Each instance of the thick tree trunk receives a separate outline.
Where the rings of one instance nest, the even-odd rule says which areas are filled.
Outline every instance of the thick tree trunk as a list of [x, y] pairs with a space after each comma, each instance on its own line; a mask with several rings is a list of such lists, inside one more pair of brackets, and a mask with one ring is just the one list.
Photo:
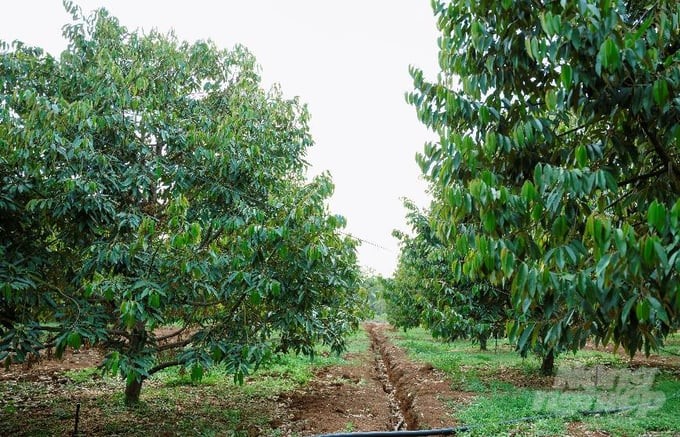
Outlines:
[[554, 375], [554, 350], [550, 349], [543, 358], [541, 368], [541, 374], [545, 376]]
[[141, 378], [137, 379], [136, 378], [131, 381], [133, 382], [128, 382], [125, 389], [125, 402], [126, 406], [133, 406], [139, 403], [139, 400], [143, 381]]
[[[133, 329], [131, 333], [129, 345], [129, 352], [131, 356], [134, 356], [143, 350], [147, 339], [147, 334], [143, 323], [139, 322]], [[136, 375], [130, 382], [129, 378], [125, 389], [125, 404], [128, 406], [132, 406], [138, 403], [143, 382], [143, 377], [140, 375]]]

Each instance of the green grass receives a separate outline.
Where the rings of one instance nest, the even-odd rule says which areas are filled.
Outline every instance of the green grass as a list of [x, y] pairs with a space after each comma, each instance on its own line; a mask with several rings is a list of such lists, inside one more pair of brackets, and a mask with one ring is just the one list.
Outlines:
[[[596, 350], [587, 350], [560, 356], [556, 362], [559, 375], [568, 375], [575, 369], [602, 369], [603, 375], [621, 375], [615, 392], [604, 382], [604, 387], [591, 387], [563, 392], [552, 388], [553, 380], [539, 375], [540, 360], [536, 357], [521, 358], [506, 340], [499, 341], [497, 349], [492, 341], [488, 352], [480, 352], [478, 346], [466, 341], [445, 342], [433, 340], [424, 329], [414, 329], [404, 333], [393, 333], [395, 343], [404, 348], [413, 359], [429, 363], [448, 374], [454, 389], [469, 392], [474, 396], [469, 404], [451, 405], [452, 413], [460, 423], [475, 424], [470, 435], [561, 435], [567, 433], [570, 422], [580, 422], [579, 429], [602, 431], [616, 435], [639, 435], [652, 432], [656, 435], [678, 435], [680, 428], [680, 380], [677, 375], [662, 371], [656, 377], [652, 386], [646, 389], [633, 384], [640, 382], [631, 376], [626, 357]], [[578, 410], [607, 409], [654, 401], [654, 405], [609, 415], [582, 416]], [[665, 348], [669, 357], [680, 346], [680, 335], [675, 334], [668, 339]], [[575, 374], [578, 382], [581, 374]], [[533, 420], [518, 420], [529, 417]], [[624, 384], [629, 379], [630, 385]]]
[[680, 331], [670, 335], [666, 340], [664, 346], [660, 351], [660, 355], [665, 356], [680, 356]]
[[[70, 371], [66, 375], [71, 382], [59, 386], [30, 382], [16, 382], [0, 383], [0, 435], [70, 435], [73, 429], [76, 402], [81, 404], [80, 429], [84, 435], [125, 435], [242, 436], [276, 436], [281, 434], [276, 425], [277, 418], [284, 417], [288, 414], [277, 400], [279, 396], [309, 382], [318, 368], [332, 364], [343, 365], [349, 361], [332, 354], [325, 348], [319, 348], [314, 359], [290, 354], [280, 355], [264, 365], [254, 374], [247, 377], [243, 385], [234, 384], [232, 376], [219, 366], [208, 371], [200, 382], [192, 382], [187, 374], [177, 369], [169, 369], [156, 375], [143, 384], [140, 404], [132, 409], [125, 406], [123, 396], [124, 383], [116, 377], [103, 376], [94, 368]], [[349, 338], [348, 353], [358, 353], [368, 350], [369, 341], [365, 333], [361, 331]]]
[[430, 363], [435, 367], [447, 373], [451, 379], [454, 386], [463, 391], [478, 392], [494, 391], [507, 386], [501, 381], [489, 379], [489, 376], [508, 369], [524, 374], [530, 374], [541, 364], [536, 357], [521, 358], [505, 340], [499, 340], [497, 348], [493, 341], [489, 343], [489, 352], [480, 352], [479, 346], [468, 341], [445, 342], [432, 339], [429, 333], [423, 329], [419, 328], [396, 334], [392, 336], [393, 341], [399, 346], [407, 350], [410, 356], [416, 360]]

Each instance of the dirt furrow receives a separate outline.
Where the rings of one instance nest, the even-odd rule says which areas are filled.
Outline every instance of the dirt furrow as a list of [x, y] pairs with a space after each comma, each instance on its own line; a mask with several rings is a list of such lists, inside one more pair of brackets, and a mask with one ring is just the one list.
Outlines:
[[372, 348], [364, 352], [347, 355], [348, 364], [340, 366], [331, 366], [320, 370], [310, 384], [296, 391], [285, 400], [290, 415], [281, 426], [285, 431], [305, 436], [337, 432], [393, 430], [401, 418], [394, 413], [399, 410], [395, 399], [390, 401], [388, 393], [390, 389], [386, 371], [380, 371], [379, 354]]
[[367, 325], [366, 329], [371, 338], [371, 349], [374, 355], [374, 366], [377, 380], [378, 378], [386, 395], [391, 416], [390, 424], [390, 428], [394, 430], [398, 430], [403, 428], [408, 429], [408, 424], [405, 423], [405, 417], [394, 386], [390, 378], [383, 354], [384, 349], [372, 325]]
[[370, 351], [349, 356], [351, 364], [340, 366], [331, 366], [320, 371], [312, 383], [292, 394], [286, 402], [290, 415], [284, 429], [303, 435], [309, 435], [353, 431], [384, 431], [438, 428], [454, 425], [450, 404], [469, 401], [469, 395], [454, 391], [445, 377], [430, 365], [411, 361], [402, 350], [392, 344], [385, 332], [391, 327], [384, 323], [373, 322], [363, 325], [371, 340]]

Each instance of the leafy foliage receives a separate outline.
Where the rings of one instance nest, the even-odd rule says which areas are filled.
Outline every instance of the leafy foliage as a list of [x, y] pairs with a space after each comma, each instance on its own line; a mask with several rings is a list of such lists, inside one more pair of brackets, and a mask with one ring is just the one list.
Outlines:
[[[128, 378], [128, 399], [135, 402], [144, 377], [169, 366], [184, 365], [197, 380], [213, 362], [224, 362], [238, 381], [276, 350], [312, 353], [315, 342], [323, 342], [339, 352], [344, 346], [343, 334], [358, 325], [359, 300], [353, 292], [358, 280], [354, 241], [336, 232], [345, 224], [343, 217], [330, 215], [324, 203], [334, 188], [327, 174], [305, 183], [305, 149], [311, 145], [306, 108], [296, 100], [285, 100], [278, 89], [262, 90], [254, 57], [243, 47], [223, 51], [210, 42], [185, 43], [170, 35], [130, 32], [103, 9], [83, 18], [76, 6], [65, 3], [75, 20], [63, 28], [70, 46], [57, 58], [17, 42], [4, 45], [0, 60], [0, 244], [0, 359], [21, 360], [45, 347], [56, 346], [58, 354], [68, 346], [78, 349], [85, 342], [103, 344], [109, 351], [105, 367]], [[157, 335], [157, 328], [173, 322], [175, 331]]]
[[382, 316], [386, 313], [385, 292], [385, 278], [377, 274], [371, 269], [362, 270], [362, 278], [360, 290], [361, 296], [366, 300], [368, 313], [366, 314], [364, 318], [369, 318], [377, 316]]
[[394, 234], [401, 242], [401, 250], [398, 268], [387, 289], [388, 317], [394, 325], [407, 329], [422, 325], [430, 329], [431, 333], [436, 337], [452, 340], [459, 337], [472, 338], [480, 342], [481, 349], [486, 349], [486, 341], [492, 334], [499, 335], [505, 323], [509, 306], [509, 292], [482, 281], [467, 281], [457, 282], [454, 273], [451, 269], [451, 256], [455, 256], [439, 238], [427, 217], [411, 202], [405, 201], [408, 222], [411, 226], [414, 236], [396, 230]]
[[509, 287], [516, 320], [508, 328], [523, 353], [537, 346], [548, 353], [581, 348], [588, 337], [622, 346], [631, 353], [658, 347], [666, 334], [677, 327], [680, 309], [679, 252], [680, 134], [680, 6], [674, 1], [589, 0], [550, 2], [516, 0], [468, 2], [455, 0], [432, 2], [441, 33], [439, 62], [442, 71], [436, 83], [427, 81], [419, 69], [411, 69], [416, 89], [407, 98], [416, 107], [420, 120], [439, 134], [439, 142], [427, 145], [417, 161], [436, 187], [437, 201], [433, 214], [439, 235], [454, 254], [452, 268], [456, 281], [484, 280], [495, 286]]

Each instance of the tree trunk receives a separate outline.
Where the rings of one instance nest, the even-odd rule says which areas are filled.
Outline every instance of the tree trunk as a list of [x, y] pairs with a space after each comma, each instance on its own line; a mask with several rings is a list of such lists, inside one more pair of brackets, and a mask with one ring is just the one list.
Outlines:
[[[130, 336], [129, 347], [129, 353], [131, 356], [135, 356], [143, 350], [147, 340], [147, 334], [143, 323], [138, 322], [133, 329]], [[135, 375], [131, 380], [128, 378], [125, 390], [125, 404], [128, 406], [132, 406], [138, 403], [143, 382], [143, 375]]]
[[554, 375], [554, 349], [550, 349], [543, 358], [541, 368], [541, 374], [545, 376]]
[[135, 378], [130, 382], [127, 383], [125, 390], [125, 405], [129, 407], [138, 404], [140, 396], [143, 381], [141, 377], [139, 379]]
[[486, 335], [482, 334], [478, 336], [478, 339], [480, 347], [480, 351], [487, 351], [487, 344], [488, 336]]

